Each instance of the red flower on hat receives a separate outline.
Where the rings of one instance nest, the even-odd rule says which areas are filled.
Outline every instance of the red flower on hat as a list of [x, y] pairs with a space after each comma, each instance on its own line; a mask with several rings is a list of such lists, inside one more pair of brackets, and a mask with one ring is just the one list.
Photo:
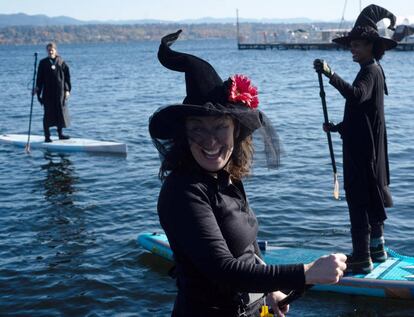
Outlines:
[[251, 85], [251, 80], [246, 76], [237, 74], [229, 78], [232, 82], [229, 92], [229, 101], [236, 102], [241, 102], [245, 104], [250, 108], [254, 109], [258, 107], [259, 102], [258, 97], [258, 92], [255, 86]]

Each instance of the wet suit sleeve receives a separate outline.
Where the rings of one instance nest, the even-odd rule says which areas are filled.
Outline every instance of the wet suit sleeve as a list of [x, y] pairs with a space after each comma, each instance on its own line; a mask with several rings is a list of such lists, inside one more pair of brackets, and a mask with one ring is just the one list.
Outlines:
[[214, 215], [206, 192], [196, 184], [181, 187], [175, 186], [167, 193], [161, 194], [159, 204], [160, 221], [170, 240], [177, 250], [201, 272], [208, 278], [230, 286], [240, 291], [249, 292], [270, 292], [281, 288], [302, 289], [305, 283], [304, 268], [302, 264], [294, 265], [267, 265], [251, 264], [238, 260], [231, 254]]
[[330, 79], [330, 84], [336, 88], [346, 100], [350, 102], [350, 105], [358, 105], [371, 98], [373, 90], [374, 84], [374, 78], [373, 73], [365, 69], [361, 69], [357, 77], [352, 85], [348, 83], [344, 80], [336, 73], [333, 74]]

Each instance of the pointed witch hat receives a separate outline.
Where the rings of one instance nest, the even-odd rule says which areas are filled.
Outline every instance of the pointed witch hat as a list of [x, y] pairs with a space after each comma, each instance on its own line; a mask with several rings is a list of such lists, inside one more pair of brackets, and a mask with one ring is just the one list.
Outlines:
[[183, 129], [184, 119], [189, 116], [209, 116], [228, 115], [239, 122], [241, 126], [240, 132], [246, 136], [262, 126], [264, 116], [257, 108], [259, 102], [257, 88], [252, 85], [249, 78], [243, 75], [235, 75], [223, 81], [212, 66], [204, 60], [196, 56], [171, 50], [170, 46], [178, 39], [181, 30], [162, 37], [158, 53], [158, 58], [161, 64], [171, 70], [185, 73], [186, 96], [181, 104], [170, 105], [159, 109], [151, 116], [149, 124], [150, 135], [154, 139], [173, 139], [177, 133]]
[[212, 66], [201, 58], [181, 52], [173, 51], [170, 47], [178, 38], [181, 30], [162, 37], [158, 53], [158, 58], [161, 64], [171, 70], [185, 73], [186, 96], [181, 104], [169, 105], [158, 109], [149, 119], [149, 131], [153, 142], [161, 156], [165, 156], [175, 142], [185, 136], [185, 119], [189, 116], [220, 116], [227, 115], [234, 119], [238, 125], [238, 140], [242, 140], [258, 131], [264, 146], [261, 151], [255, 151], [255, 154], [264, 153], [268, 169], [278, 167], [280, 150], [278, 136], [271, 122], [263, 112], [258, 109], [259, 102], [257, 88], [251, 84], [250, 79], [243, 75], [236, 74], [223, 81]]
[[333, 39], [332, 41], [338, 44], [349, 47], [352, 40], [359, 40], [364, 39], [369, 41], [373, 43], [379, 42], [385, 50], [393, 49], [397, 44], [397, 42], [391, 39], [385, 37], [381, 37], [378, 32], [377, 23], [383, 19], [388, 18], [391, 23], [388, 29], [395, 30], [396, 16], [384, 8], [373, 4], [364, 8], [359, 15], [352, 30], [345, 36]]

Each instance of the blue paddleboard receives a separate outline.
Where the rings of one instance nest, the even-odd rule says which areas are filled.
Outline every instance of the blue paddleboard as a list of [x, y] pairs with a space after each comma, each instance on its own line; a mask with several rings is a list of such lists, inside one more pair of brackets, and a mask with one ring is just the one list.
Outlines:
[[[317, 285], [311, 288], [311, 290], [320, 291], [326, 291], [349, 294], [391, 298], [414, 299], [414, 257], [405, 256], [401, 255], [390, 249], [387, 249], [389, 257], [384, 263], [374, 263], [374, 270], [370, 273], [366, 275], [346, 275], [337, 284], [331, 285]], [[315, 260], [321, 256], [330, 253], [326, 251], [314, 249], [292, 248], [265, 246], [267, 247], [262, 251], [266, 263], [271, 264], [309, 263]], [[173, 261], [173, 254], [170, 248], [166, 235], [162, 233], [143, 233], [138, 235], [138, 243], [147, 250], [168, 260]]]

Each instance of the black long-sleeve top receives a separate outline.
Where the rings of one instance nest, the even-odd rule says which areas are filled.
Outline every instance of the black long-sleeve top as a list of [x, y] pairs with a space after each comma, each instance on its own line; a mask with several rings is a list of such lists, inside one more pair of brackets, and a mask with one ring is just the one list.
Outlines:
[[269, 292], [281, 289], [303, 289], [305, 281], [303, 264], [291, 265], [266, 265], [256, 264], [255, 255], [258, 251], [256, 240], [258, 229], [257, 219], [248, 204], [242, 183], [236, 181], [232, 183], [227, 172], [220, 171], [217, 178], [203, 171], [197, 173], [174, 172], [169, 175], [164, 182], [160, 193], [158, 204], [158, 212], [161, 224], [168, 238], [176, 260], [178, 293], [191, 301], [200, 301], [200, 297], [208, 304], [214, 305], [229, 304], [238, 292]]

